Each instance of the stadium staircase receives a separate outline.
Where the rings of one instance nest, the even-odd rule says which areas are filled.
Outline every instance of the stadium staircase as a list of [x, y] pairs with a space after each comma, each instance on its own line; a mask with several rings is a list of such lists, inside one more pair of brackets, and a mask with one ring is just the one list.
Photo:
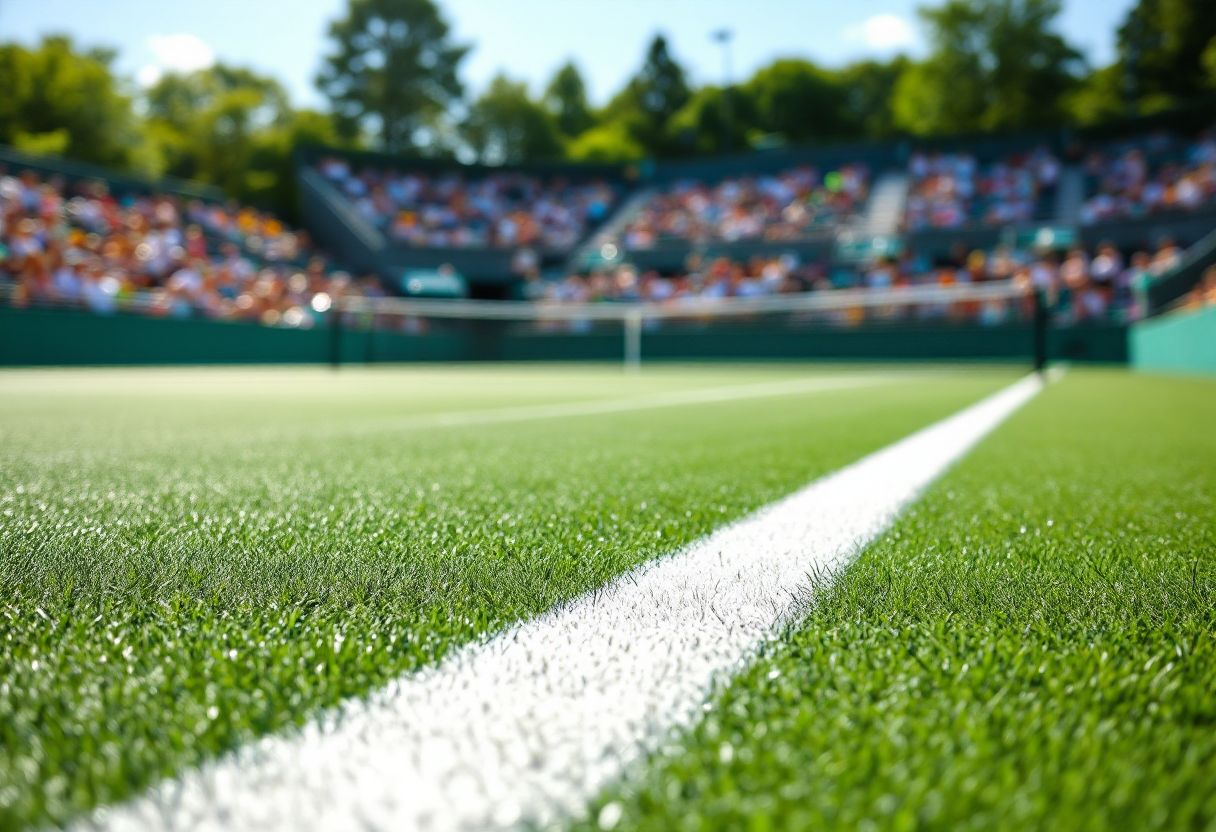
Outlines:
[[1072, 226], [1078, 221], [1085, 196], [1085, 177], [1084, 170], [1078, 165], [1064, 167], [1061, 173], [1057, 189], [1054, 220], [1059, 226]]
[[374, 272], [379, 269], [381, 257], [388, 244], [383, 233], [367, 220], [318, 171], [303, 166], [298, 173], [302, 214], [307, 225], [319, 242], [341, 261], [360, 271]]
[[907, 175], [899, 171], [891, 171], [882, 175], [876, 182], [872, 190], [868, 207], [858, 230], [864, 237], [892, 237], [899, 234], [902, 219], [910, 185]]
[[607, 221], [578, 246], [567, 260], [565, 270], [567, 274], [585, 270], [589, 265], [602, 259], [601, 250], [609, 242], [621, 248], [620, 238], [624, 230], [644, 208], [656, 192], [656, 188], [642, 188], [632, 193]]

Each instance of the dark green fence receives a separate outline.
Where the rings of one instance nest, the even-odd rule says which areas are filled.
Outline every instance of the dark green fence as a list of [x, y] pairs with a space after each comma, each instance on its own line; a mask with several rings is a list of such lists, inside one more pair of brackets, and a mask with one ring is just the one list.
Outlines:
[[[328, 363], [336, 357], [343, 363], [481, 360], [489, 361], [622, 360], [623, 334], [611, 329], [584, 334], [527, 330], [492, 322], [469, 322], [427, 335], [408, 335], [393, 332], [322, 328], [299, 330], [200, 320], [171, 320], [128, 315], [100, 316], [85, 312], [0, 308], [0, 366]], [[1029, 324], [991, 326], [904, 324], [851, 328], [816, 327], [780, 328], [741, 324], [649, 330], [643, 335], [642, 353], [645, 360], [816, 359], [845, 360], [966, 360], [1032, 361], [1034, 332]], [[1048, 340], [1050, 357], [1077, 361], [1127, 362], [1127, 328], [1115, 325], [1093, 325], [1051, 331]]]

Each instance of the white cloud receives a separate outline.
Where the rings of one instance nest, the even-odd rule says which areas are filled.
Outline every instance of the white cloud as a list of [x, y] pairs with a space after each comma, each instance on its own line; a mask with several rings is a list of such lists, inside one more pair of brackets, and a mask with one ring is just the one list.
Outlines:
[[215, 54], [211, 47], [195, 35], [184, 33], [167, 35], [152, 35], [147, 40], [147, 45], [153, 56], [154, 62], [143, 66], [136, 74], [136, 81], [143, 86], [150, 86], [158, 81], [165, 72], [176, 72], [187, 73], [210, 67], [215, 63]]
[[860, 43], [873, 50], [892, 50], [915, 45], [918, 37], [912, 26], [904, 19], [892, 14], [880, 14], [871, 17], [858, 26], [846, 30], [846, 39], [855, 43]]

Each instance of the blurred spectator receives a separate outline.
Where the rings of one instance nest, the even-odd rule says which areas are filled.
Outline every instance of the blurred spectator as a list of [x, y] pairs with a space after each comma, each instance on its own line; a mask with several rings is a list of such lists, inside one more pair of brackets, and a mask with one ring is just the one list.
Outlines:
[[1187, 296], [1183, 308], [1197, 309], [1216, 305], [1216, 266], [1211, 266], [1204, 273], [1200, 282]]
[[423, 174], [366, 168], [355, 174], [342, 159], [332, 158], [321, 161], [318, 170], [344, 194], [364, 217], [394, 240], [414, 247], [453, 248], [509, 248], [529, 246], [569, 251], [595, 226], [607, 218], [618, 199], [617, 189], [602, 180], [577, 182], [557, 176], [548, 180], [518, 172], [497, 173], [473, 179], [457, 173]]
[[246, 320], [290, 326], [309, 326], [329, 307], [334, 296], [345, 294], [382, 294], [377, 280], [352, 281], [346, 274], [331, 271], [323, 259], [309, 252], [307, 239], [268, 214], [234, 204], [224, 205], [160, 194], [112, 194], [104, 183], [92, 182], [70, 185], [61, 177], [41, 178], [30, 170], [14, 175], [0, 175], [0, 251], [0, 279], [11, 283], [11, 303], [79, 305], [101, 314], [124, 310], [162, 316]]
[[771, 175], [760, 175], [725, 179], [712, 186], [705, 181], [687, 180], [675, 183], [655, 194], [623, 231], [622, 240], [627, 250], [646, 250], [662, 240], [720, 241], [757, 240], [796, 240], [814, 229], [831, 225], [858, 212], [869, 194], [869, 172], [863, 165], [853, 164], [821, 176], [815, 167], [802, 166]]
[[1139, 141], [1116, 146], [1092, 153], [1086, 161], [1089, 197], [1081, 209], [1081, 223], [1091, 224], [1118, 219], [1139, 217], [1165, 211], [1192, 211], [1216, 201], [1216, 130], [1209, 130], [1192, 143], [1182, 145], [1163, 133]]
[[909, 161], [910, 189], [905, 208], [904, 230], [914, 231], [930, 228], [958, 228], [968, 224], [1001, 225], [1032, 220], [1047, 210], [1044, 202], [1054, 194], [1060, 176], [1060, 164], [1057, 158], [1044, 147], [1028, 153], [1011, 154], [980, 169], [972, 154], [913, 153]]

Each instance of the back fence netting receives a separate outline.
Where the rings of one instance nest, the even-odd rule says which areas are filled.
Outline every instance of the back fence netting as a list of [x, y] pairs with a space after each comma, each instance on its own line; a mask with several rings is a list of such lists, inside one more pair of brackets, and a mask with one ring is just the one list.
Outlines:
[[1046, 326], [1043, 308], [1029, 286], [1004, 282], [996, 283], [848, 290], [742, 298], [689, 298], [663, 302], [550, 303], [350, 297], [337, 299], [328, 314], [334, 363], [360, 359], [359, 343], [368, 361], [392, 360], [402, 338], [415, 338], [441, 352], [445, 343], [468, 359], [617, 359], [634, 368], [644, 360], [703, 358], [966, 358], [1022, 358], [1043, 361], [1040, 330]]

